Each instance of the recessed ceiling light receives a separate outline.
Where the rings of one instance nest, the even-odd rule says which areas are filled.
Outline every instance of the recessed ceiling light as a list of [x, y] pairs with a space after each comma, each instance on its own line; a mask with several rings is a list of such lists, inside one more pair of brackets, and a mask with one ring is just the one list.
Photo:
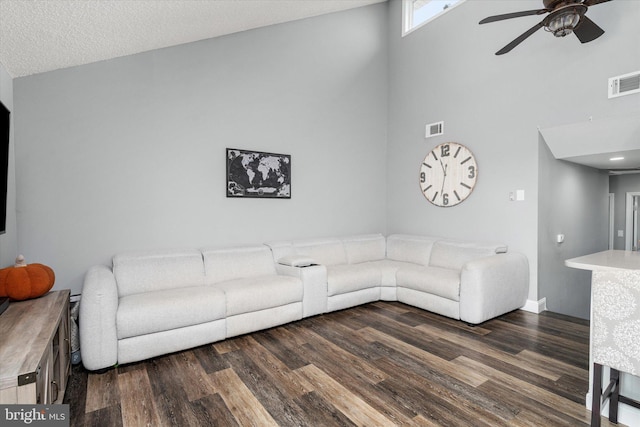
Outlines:
[[617, 161], [624, 160], [624, 157], [614, 157], [610, 158], [610, 161]]

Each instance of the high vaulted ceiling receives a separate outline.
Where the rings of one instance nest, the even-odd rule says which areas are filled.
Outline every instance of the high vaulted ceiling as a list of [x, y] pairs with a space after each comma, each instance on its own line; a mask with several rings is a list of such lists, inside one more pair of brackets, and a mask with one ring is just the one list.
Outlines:
[[89, 63], [215, 37], [261, 27], [349, 9], [387, 1], [383, 0], [29, 0], [0, 0], [0, 62], [11, 76], [15, 78]]
[[[10, 75], [15, 78], [119, 57], [220, 36], [271, 25], [379, 3], [388, 0], [0, 0], [0, 62]], [[640, 150], [636, 149], [638, 128], [635, 118], [630, 125], [610, 127], [606, 129], [623, 129], [615, 139], [623, 147], [617, 151], [603, 150], [557, 157], [570, 161], [601, 169], [640, 169]], [[584, 143], [584, 137], [576, 137], [599, 125], [599, 121], [594, 124], [576, 124], [543, 130], [547, 143], [557, 151], [556, 134], [562, 135], [560, 146], [578, 140]], [[624, 154], [625, 160], [612, 165], [608, 158]]]

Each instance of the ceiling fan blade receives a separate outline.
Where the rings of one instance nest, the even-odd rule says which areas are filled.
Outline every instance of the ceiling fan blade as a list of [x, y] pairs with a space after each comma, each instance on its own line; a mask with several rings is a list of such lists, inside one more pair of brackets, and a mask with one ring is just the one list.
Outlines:
[[510, 51], [538, 30], [543, 27], [543, 22], [540, 22], [515, 39], [500, 50], [494, 54], [501, 55], [509, 52]]
[[492, 16], [485, 18], [478, 23], [482, 24], [519, 17], [535, 15], [539, 15], [552, 11], [548, 9], [541, 9], [537, 10], [533, 10], [517, 12], [499, 15]]
[[580, 21], [576, 27], [573, 31], [581, 43], [586, 43], [594, 40], [604, 34], [604, 30], [587, 17], [588, 16], [583, 15], [580, 20]]
[[612, 0], [586, 0], [582, 3], [587, 7], [591, 6], [606, 2], [610, 1]]

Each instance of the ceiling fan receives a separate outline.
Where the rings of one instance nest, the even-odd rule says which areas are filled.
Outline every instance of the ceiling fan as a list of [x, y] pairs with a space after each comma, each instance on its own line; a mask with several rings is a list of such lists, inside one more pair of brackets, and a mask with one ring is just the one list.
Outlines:
[[586, 43], [594, 40], [605, 33], [602, 29], [585, 15], [589, 7], [612, 0], [543, 0], [544, 8], [536, 10], [531, 10], [498, 15], [488, 17], [480, 21], [479, 24], [489, 23], [524, 16], [549, 14], [541, 21], [498, 51], [495, 55], [501, 55], [510, 51], [535, 32], [541, 28], [553, 33], [557, 37], [563, 37], [573, 32], [582, 43]]

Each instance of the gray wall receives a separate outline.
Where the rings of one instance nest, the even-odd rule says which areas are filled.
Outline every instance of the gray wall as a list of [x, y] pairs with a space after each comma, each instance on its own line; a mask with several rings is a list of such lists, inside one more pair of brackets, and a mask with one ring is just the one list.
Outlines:
[[[84, 273], [92, 264], [107, 263], [116, 252], [152, 248], [190, 247], [255, 244], [274, 239], [384, 232], [386, 219], [387, 20], [387, 4], [381, 4], [107, 61], [15, 79], [18, 245], [29, 261], [50, 264], [57, 274], [56, 288], [68, 288], [79, 294]], [[242, 200], [225, 198], [225, 147], [290, 154], [292, 158], [292, 198], [288, 200]]]
[[[538, 283], [538, 298], [546, 298], [548, 310], [558, 312], [586, 319], [590, 317], [590, 298], [591, 272], [569, 268], [564, 265], [564, 260], [608, 249], [608, 199], [609, 179], [608, 172], [568, 162], [555, 159], [544, 140], [540, 136], [539, 177], [539, 188], [544, 189], [544, 197], [540, 197], [538, 222], [539, 226]], [[558, 234], [564, 234], [566, 240], [559, 244], [556, 239]]]
[[[625, 250], [626, 234], [626, 192], [640, 192], [640, 174], [629, 174], [623, 175], [611, 176], [609, 182], [609, 192], [615, 194], [614, 217], [614, 249]], [[618, 230], [623, 230], [624, 236], [619, 238], [617, 234]]]
[[[537, 286], [543, 262], [557, 254], [555, 244], [546, 241], [538, 225], [539, 206], [549, 206], [555, 197], [539, 180], [539, 167], [554, 161], [541, 155], [537, 127], [548, 127], [640, 111], [637, 95], [607, 100], [606, 78], [640, 69], [639, 1], [616, 1], [590, 8], [589, 16], [607, 31], [604, 37], [582, 46], [573, 36], [557, 40], [542, 30], [506, 56], [492, 54], [539, 19], [527, 17], [481, 26], [476, 23], [485, 16], [541, 7], [539, 0], [513, 2], [469, 1], [402, 39], [400, 0], [386, 4], [241, 33], [235, 35], [14, 80], [12, 97], [15, 108], [18, 233], [17, 247], [30, 260], [50, 264], [58, 274], [57, 288], [69, 287], [78, 293], [85, 270], [92, 264], [107, 263], [114, 253], [125, 250], [162, 247], [243, 244], [275, 239], [372, 232], [412, 232], [462, 238], [503, 241], [528, 256], [531, 266], [530, 300], [544, 297]], [[225, 199], [224, 194], [224, 147], [247, 148], [293, 155], [293, 199], [284, 201]], [[436, 208], [423, 199], [418, 186], [418, 168], [424, 156], [436, 144], [451, 140], [467, 145], [476, 155], [480, 169], [478, 185], [469, 199], [455, 208]], [[445, 119], [445, 136], [424, 140], [424, 124]], [[509, 192], [525, 189], [525, 201], [509, 202]], [[560, 223], [565, 213], [556, 211], [547, 216], [550, 222]], [[575, 249], [589, 252], [588, 244]]]
[[[14, 138], [14, 115], [12, 113], [10, 127], [10, 140], [7, 185], [7, 205], [6, 232], [0, 236], [0, 268], [13, 265], [18, 251], [17, 240], [16, 217], [16, 196], [15, 173]], [[13, 113], [13, 81], [1, 63], [0, 65], [0, 101]]]
[[[497, 57], [494, 53], [538, 21], [539, 17], [525, 17], [481, 26], [477, 23], [486, 16], [541, 7], [538, 0], [517, 2], [469, 1], [402, 39], [400, 27], [401, 7], [400, 1], [392, 1], [390, 9], [389, 58], [388, 232], [412, 232], [443, 235], [453, 237], [504, 241], [514, 250], [524, 252], [529, 259], [531, 270], [530, 300], [542, 299], [537, 286], [540, 273], [539, 257], [552, 257], [557, 248], [541, 237], [538, 227], [539, 203], [550, 203], [550, 192], [538, 184], [539, 164], [539, 127], [553, 126], [587, 120], [589, 116], [604, 117], [640, 110], [640, 103], [632, 96], [607, 100], [607, 78], [640, 69], [640, 39], [637, 27], [640, 17], [640, 3], [633, 1], [615, 1], [589, 8], [589, 17], [607, 30], [604, 37], [582, 46], [574, 36], [558, 39], [541, 30], [508, 54]], [[418, 189], [418, 169], [421, 161], [433, 146], [449, 140], [465, 144], [476, 154], [480, 176], [473, 194], [463, 203], [453, 208], [436, 208], [426, 201]], [[445, 120], [445, 136], [424, 140], [424, 125], [439, 120]], [[509, 193], [517, 189], [525, 189], [525, 201], [509, 202]], [[584, 296], [590, 292], [586, 283]], [[564, 303], [551, 303], [556, 308]]]

